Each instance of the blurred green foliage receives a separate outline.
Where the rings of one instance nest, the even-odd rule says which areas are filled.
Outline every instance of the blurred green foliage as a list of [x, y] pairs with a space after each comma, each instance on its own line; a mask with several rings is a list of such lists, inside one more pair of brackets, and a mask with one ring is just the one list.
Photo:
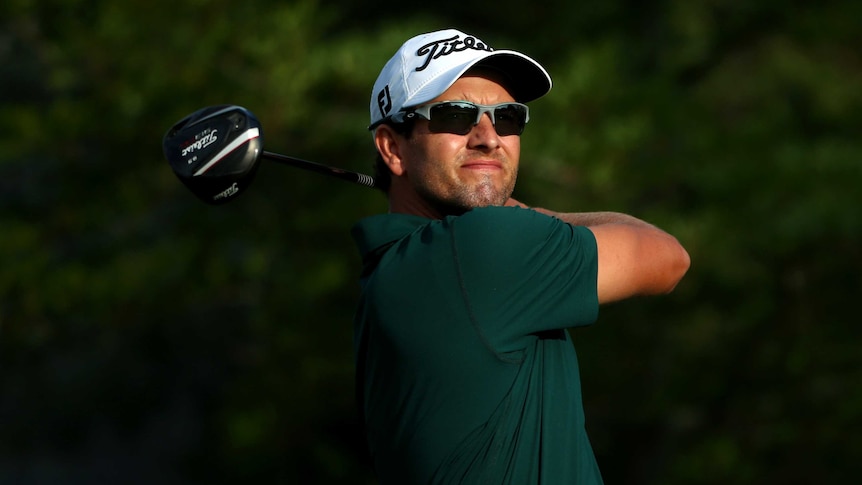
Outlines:
[[205, 207], [180, 185], [161, 156], [160, 137], [179, 118], [207, 104], [232, 103], [250, 108], [263, 122], [268, 149], [368, 173], [374, 154], [366, 128], [370, 89], [382, 65], [404, 40], [417, 33], [452, 26], [474, 33], [496, 47], [514, 47], [539, 59], [555, 78], [552, 93], [533, 104], [533, 119], [523, 139], [522, 170], [516, 196], [527, 203], [563, 210], [619, 210], [644, 218], [676, 234], [692, 255], [693, 268], [673, 295], [633, 300], [604, 308], [598, 325], [574, 333], [581, 357], [589, 428], [607, 483], [696, 484], [742, 483], [777, 484], [837, 483], [861, 474], [862, 374], [856, 308], [862, 264], [862, 140], [862, 3], [851, 0], [760, 2], [696, 0], [572, 2], [448, 1], [408, 9], [402, 2], [153, 1], [8, 0], [0, 10], [0, 483], [374, 483], [353, 404], [352, 319], [359, 262], [347, 230], [357, 218], [387, 210], [382, 194], [312, 174], [264, 162], [251, 191], [225, 207]]

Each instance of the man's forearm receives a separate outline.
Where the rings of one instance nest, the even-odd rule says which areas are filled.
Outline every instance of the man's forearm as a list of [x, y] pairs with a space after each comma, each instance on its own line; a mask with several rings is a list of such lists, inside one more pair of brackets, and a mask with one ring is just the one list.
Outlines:
[[578, 226], [594, 226], [606, 224], [622, 224], [640, 227], [656, 228], [656, 227], [635, 217], [622, 213], [605, 211], [597, 212], [580, 212], [562, 213], [540, 208], [532, 208], [538, 212], [555, 217], [567, 223]]
[[537, 207], [530, 207], [515, 199], [511, 198], [504, 205], [528, 208], [559, 219], [569, 224], [579, 226], [594, 226], [606, 224], [623, 224], [638, 227], [657, 229], [654, 225], [648, 223], [637, 218], [623, 213], [606, 211], [594, 212], [573, 212], [563, 213]]

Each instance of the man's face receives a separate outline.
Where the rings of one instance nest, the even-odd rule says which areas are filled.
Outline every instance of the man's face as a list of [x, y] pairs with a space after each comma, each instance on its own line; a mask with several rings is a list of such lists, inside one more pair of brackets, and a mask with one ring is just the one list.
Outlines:
[[[507, 201], [513, 192], [517, 176], [520, 151], [520, 135], [501, 136], [497, 134], [489, 115], [483, 114], [479, 123], [466, 135], [443, 133], [433, 133], [428, 130], [428, 121], [421, 118], [417, 120], [412, 136], [404, 143], [402, 154], [402, 165], [405, 171], [404, 176], [421, 199], [442, 215], [460, 213], [475, 207], [502, 205]], [[468, 101], [478, 104], [491, 105], [515, 100], [502, 85], [485, 76], [467, 74], [454, 83], [449, 89], [430, 102], [447, 101]]]

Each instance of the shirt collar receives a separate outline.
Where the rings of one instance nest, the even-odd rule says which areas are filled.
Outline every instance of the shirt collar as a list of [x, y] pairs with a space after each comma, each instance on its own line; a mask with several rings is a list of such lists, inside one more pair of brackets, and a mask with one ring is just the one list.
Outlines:
[[353, 226], [351, 233], [363, 259], [370, 253], [384, 247], [388, 246], [419, 228], [428, 224], [432, 219], [414, 215], [406, 214], [389, 213], [372, 216], [362, 219]]

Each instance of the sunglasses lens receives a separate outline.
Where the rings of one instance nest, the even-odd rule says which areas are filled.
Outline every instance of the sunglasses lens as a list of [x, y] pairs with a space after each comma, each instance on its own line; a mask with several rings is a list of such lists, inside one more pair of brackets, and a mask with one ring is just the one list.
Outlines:
[[497, 134], [501, 136], [514, 135], [520, 135], [524, 130], [526, 124], [527, 114], [526, 109], [522, 106], [514, 104], [499, 105], [495, 110], [494, 114], [495, 122], [495, 127]]
[[465, 135], [470, 132], [477, 117], [478, 107], [470, 104], [462, 103], [447, 103], [433, 106], [430, 112], [429, 130], [436, 133], [449, 133], [461, 135]]

